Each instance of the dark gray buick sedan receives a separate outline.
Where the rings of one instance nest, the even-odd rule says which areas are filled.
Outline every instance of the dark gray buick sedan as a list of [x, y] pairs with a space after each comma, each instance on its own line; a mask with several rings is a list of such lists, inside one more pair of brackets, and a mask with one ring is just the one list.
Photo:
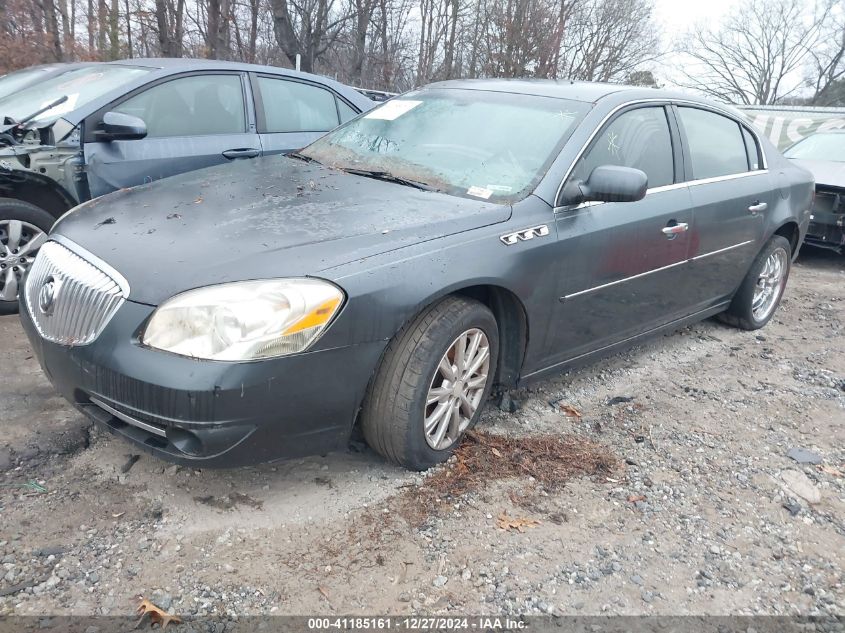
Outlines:
[[760, 328], [773, 318], [808, 222], [814, 182], [807, 172], [786, 160], [733, 110], [670, 92], [585, 83], [484, 80], [439, 83], [393, 99], [337, 129], [298, 153], [216, 167], [125, 190], [79, 206], [60, 219], [27, 276], [21, 318], [45, 372], [63, 395], [97, 422], [164, 459], [199, 466], [235, 466], [342, 448], [358, 423], [371, 447], [395, 463], [419, 470], [446, 459], [465, 431], [475, 425], [491, 390], [519, 386], [676, 327], [715, 315], [747, 331]]

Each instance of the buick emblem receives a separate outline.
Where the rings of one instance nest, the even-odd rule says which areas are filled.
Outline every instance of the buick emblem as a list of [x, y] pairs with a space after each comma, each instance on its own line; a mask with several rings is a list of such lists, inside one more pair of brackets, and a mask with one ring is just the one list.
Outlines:
[[56, 299], [60, 285], [59, 280], [50, 275], [45, 281], [40, 288], [38, 296], [38, 303], [40, 311], [45, 315], [49, 316], [53, 313]]

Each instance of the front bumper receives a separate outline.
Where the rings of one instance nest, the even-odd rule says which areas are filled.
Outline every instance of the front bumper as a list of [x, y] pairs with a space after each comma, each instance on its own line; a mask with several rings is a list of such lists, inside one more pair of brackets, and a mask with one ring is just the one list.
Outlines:
[[830, 249], [840, 253], [845, 252], [845, 214], [820, 213], [814, 213], [805, 237], [805, 243], [812, 246]]
[[825, 186], [816, 188], [813, 207], [809, 225], [805, 239], [806, 243], [813, 246], [831, 249], [841, 253], [845, 247], [845, 193], [830, 189]]
[[153, 307], [126, 301], [96, 340], [87, 346], [66, 347], [44, 340], [38, 333], [22, 300], [21, 321], [40, 364], [58, 392], [97, 423], [148, 452], [172, 462], [199, 467], [233, 467], [326, 452], [345, 447], [371, 375], [378, 363], [386, 343], [376, 342], [311, 352], [263, 361], [240, 363], [195, 360], [143, 347], [137, 343], [139, 329], [153, 311]]

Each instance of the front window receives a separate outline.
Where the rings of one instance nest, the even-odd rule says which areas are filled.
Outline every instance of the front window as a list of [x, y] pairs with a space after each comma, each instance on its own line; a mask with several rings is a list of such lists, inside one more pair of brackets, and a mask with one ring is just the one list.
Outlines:
[[149, 72], [149, 69], [116, 65], [97, 65], [73, 70], [32, 86], [12, 95], [0, 99], [0, 117], [11, 117], [16, 120], [21, 120], [63, 97], [68, 97], [63, 102], [38, 115], [34, 121], [42, 123], [51, 121]]
[[575, 180], [586, 181], [596, 167], [607, 165], [630, 167], [643, 171], [648, 179], [648, 188], [654, 188], [674, 184], [674, 163], [670, 129], [664, 108], [660, 105], [651, 107], [640, 107], [623, 113], [610, 123], [595, 140], [591, 148], [576, 164], [572, 176]]
[[242, 83], [239, 75], [207, 75], [203, 74], [174, 79], [154, 86], [128, 99], [112, 110], [138, 117], [145, 122], [148, 130], [147, 138], [156, 138], [245, 133], [246, 122]]
[[301, 153], [331, 167], [391, 175], [454, 195], [505, 203], [525, 197], [541, 179], [563, 145], [589, 108], [590, 104], [562, 99], [519, 94], [457, 89], [430, 89], [407, 94], [391, 100], [320, 139]]
[[784, 154], [787, 158], [795, 159], [820, 160], [824, 161], [845, 162], [845, 133], [820, 133], [808, 136], [786, 150]]

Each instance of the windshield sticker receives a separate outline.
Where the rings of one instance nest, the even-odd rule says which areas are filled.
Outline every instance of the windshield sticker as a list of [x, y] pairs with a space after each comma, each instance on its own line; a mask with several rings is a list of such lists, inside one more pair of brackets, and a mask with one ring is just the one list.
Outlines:
[[486, 189], [496, 193], [508, 193], [512, 192], [513, 187], [504, 185], [486, 184]]
[[477, 186], [473, 186], [468, 189], [466, 193], [471, 196], [478, 197], [486, 200], [490, 198], [493, 193], [492, 189]]
[[422, 103], [422, 101], [416, 100], [391, 100], [365, 115], [365, 119], [370, 119], [387, 120], [391, 121], [396, 119]]

